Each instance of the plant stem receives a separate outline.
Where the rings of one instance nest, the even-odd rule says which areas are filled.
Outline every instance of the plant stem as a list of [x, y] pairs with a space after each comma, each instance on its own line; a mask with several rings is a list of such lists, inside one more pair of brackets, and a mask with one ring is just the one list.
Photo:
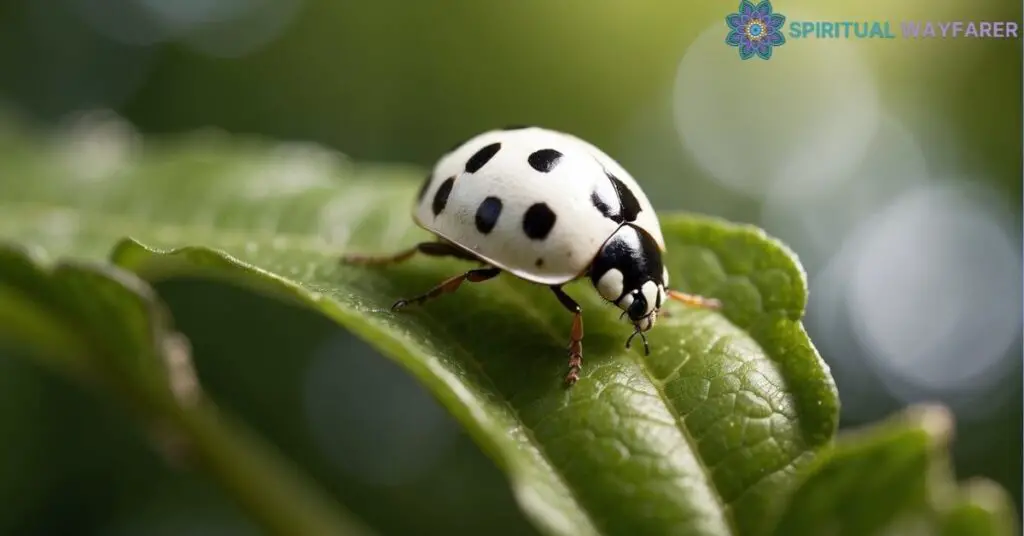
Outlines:
[[184, 437], [187, 458], [216, 479], [253, 518], [272, 533], [284, 536], [331, 536], [335, 535], [360, 536], [372, 533], [344, 511], [340, 505], [316, 492], [316, 484], [303, 477], [271, 447], [253, 439], [249, 431], [216, 409], [213, 404], [203, 402], [189, 407], [178, 406], [162, 413], [175, 419], [175, 427]]

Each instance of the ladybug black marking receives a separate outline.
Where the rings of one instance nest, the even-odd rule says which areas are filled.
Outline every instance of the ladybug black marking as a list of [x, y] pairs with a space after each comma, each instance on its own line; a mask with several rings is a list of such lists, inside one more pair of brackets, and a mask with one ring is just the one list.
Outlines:
[[501, 149], [501, 142], [495, 142], [484, 147], [477, 151], [465, 164], [465, 172], [470, 173], [475, 173], [478, 171], [492, 159]]
[[454, 185], [455, 177], [453, 176], [445, 180], [440, 186], [435, 194], [432, 204], [432, 210], [435, 217], [439, 215], [445, 208]]
[[603, 201], [597, 191], [591, 193], [591, 202], [601, 213], [605, 217], [610, 219], [618, 223], [622, 223], [622, 218], [620, 214], [620, 210], [616, 210]]
[[527, 159], [530, 166], [535, 170], [542, 173], [548, 173], [554, 169], [561, 159], [563, 154], [557, 150], [548, 148], [536, 151], [530, 154]]
[[602, 198], [597, 190], [592, 192], [590, 200], [593, 205], [605, 217], [610, 219], [616, 223], [634, 222], [637, 218], [642, 209], [640, 203], [630, 189], [620, 180], [609, 172], [605, 171], [606, 176], [611, 183], [616, 193], [615, 206], [611, 206], [608, 201]]
[[524, 215], [522, 227], [526, 235], [533, 240], [543, 240], [549, 235], [557, 219], [556, 214], [550, 209], [546, 203], [535, 203], [528, 208]]
[[503, 204], [500, 198], [489, 196], [480, 204], [475, 215], [475, 224], [478, 231], [483, 234], [489, 234], [495, 226], [502, 212]]
[[639, 202], [633, 193], [623, 182], [613, 175], [606, 172], [608, 177], [614, 186], [620, 201], [621, 207], [621, 216], [624, 221], [629, 222], [635, 221], [642, 209]]

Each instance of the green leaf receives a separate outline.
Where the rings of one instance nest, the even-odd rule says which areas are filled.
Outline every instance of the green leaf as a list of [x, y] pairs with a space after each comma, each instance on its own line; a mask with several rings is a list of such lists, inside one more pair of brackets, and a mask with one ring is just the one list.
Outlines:
[[54, 254], [93, 259], [109, 259], [151, 281], [186, 275], [215, 276], [312, 307], [366, 340], [407, 369], [435, 394], [507, 474], [521, 507], [540, 529], [551, 535], [608, 534], [763, 535], [796, 474], [835, 433], [838, 403], [833, 380], [800, 324], [806, 300], [805, 275], [791, 252], [756, 228], [691, 215], [665, 214], [662, 220], [668, 246], [668, 263], [674, 287], [722, 299], [722, 312], [691, 310], [675, 305], [650, 333], [651, 355], [623, 348], [631, 329], [582, 281], [565, 288], [585, 310], [584, 367], [580, 382], [570, 390], [562, 387], [571, 319], [547, 289], [504, 275], [486, 283], [464, 285], [457, 293], [397, 314], [387, 309], [396, 299], [419, 293], [469, 266], [457, 261], [420, 258], [389, 268], [354, 268], [337, 264], [342, 251], [388, 253], [429, 237], [411, 223], [411, 206], [424, 171], [410, 166], [354, 165], [341, 156], [313, 147], [275, 144], [203, 133], [164, 144], [152, 143], [140, 154], [137, 140], [116, 123], [99, 122], [71, 131], [68, 138], [44, 147], [16, 131], [0, 140], [6, 162], [25, 179], [8, 185], [0, 205], [0, 237], [40, 245]]
[[964, 536], [1015, 535], [1020, 533], [1019, 526], [1015, 521], [1019, 518], [1012, 499], [1006, 491], [993, 482], [982, 479], [974, 479], [963, 484], [953, 500], [941, 512], [941, 536]]
[[958, 489], [950, 469], [948, 448], [952, 431], [952, 418], [944, 408], [937, 406], [913, 407], [882, 423], [854, 432], [846, 432], [836, 444], [821, 455], [810, 465], [780, 518], [774, 532], [778, 536], [827, 534], [839, 536], [861, 536], [911, 534], [933, 535], [1008, 536], [1016, 534], [1012, 502], [1002, 489], [988, 481], [975, 480]]
[[221, 412], [200, 393], [191, 365], [188, 341], [170, 327], [168, 315], [148, 284], [132, 274], [112, 266], [81, 262], [63, 262], [47, 267], [38, 254], [33, 255], [24, 249], [0, 245], [0, 340], [28, 348], [49, 367], [117, 397], [144, 422], [160, 449], [173, 460], [205, 469], [227, 488], [250, 514], [276, 534], [363, 534], [367, 531], [342, 515], [337, 504], [309, 490], [313, 488], [271, 449], [250, 436], [248, 431]]

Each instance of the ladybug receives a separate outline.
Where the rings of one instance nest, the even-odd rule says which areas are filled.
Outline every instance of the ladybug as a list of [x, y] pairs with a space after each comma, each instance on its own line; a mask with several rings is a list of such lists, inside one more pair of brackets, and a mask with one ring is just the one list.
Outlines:
[[668, 289], [669, 275], [663, 261], [665, 246], [660, 224], [650, 202], [631, 175], [612, 158], [588, 142], [571, 135], [539, 127], [510, 127], [481, 133], [449, 151], [437, 163], [419, 190], [413, 214], [415, 222], [438, 238], [387, 256], [345, 255], [341, 261], [346, 264], [383, 265], [398, 263], [420, 254], [479, 262], [482, 266], [446, 280], [419, 296], [398, 300], [391, 309], [397, 310], [456, 291], [464, 282], [477, 283], [489, 280], [503, 272], [549, 288], [561, 304], [573, 315], [568, 348], [569, 362], [565, 382], [571, 386], [578, 380], [582, 362], [583, 323], [581, 306], [562, 289], [563, 285], [587, 276], [602, 298], [620, 308], [634, 326], [625, 348], [639, 334], [649, 355], [646, 333], [651, 329], [668, 297], [695, 307], [719, 308], [719, 301]]

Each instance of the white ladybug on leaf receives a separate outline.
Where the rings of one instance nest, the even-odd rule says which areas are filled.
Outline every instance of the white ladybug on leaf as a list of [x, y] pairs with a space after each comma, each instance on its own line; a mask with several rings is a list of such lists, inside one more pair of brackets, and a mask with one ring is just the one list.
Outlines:
[[525, 280], [550, 287], [560, 303], [574, 315], [570, 334], [568, 384], [577, 382], [582, 363], [582, 308], [561, 289], [563, 285], [586, 275], [603, 298], [619, 307], [635, 327], [625, 346], [638, 334], [650, 353], [645, 333], [652, 328], [667, 297], [698, 307], [719, 308], [719, 301], [668, 289], [668, 273], [661, 258], [666, 250], [660, 225], [651, 204], [634, 179], [613, 159], [591, 144], [571, 135], [538, 127], [511, 127], [479, 134], [443, 156], [420, 189], [414, 213], [414, 222], [439, 237], [438, 241], [421, 243], [396, 254], [384, 256], [345, 255], [342, 261], [349, 264], [390, 264], [407, 260], [417, 253], [476, 261], [485, 266], [448, 279], [422, 295], [395, 302], [394, 311], [456, 290], [464, 282], [485, 282], [504, 271]]

